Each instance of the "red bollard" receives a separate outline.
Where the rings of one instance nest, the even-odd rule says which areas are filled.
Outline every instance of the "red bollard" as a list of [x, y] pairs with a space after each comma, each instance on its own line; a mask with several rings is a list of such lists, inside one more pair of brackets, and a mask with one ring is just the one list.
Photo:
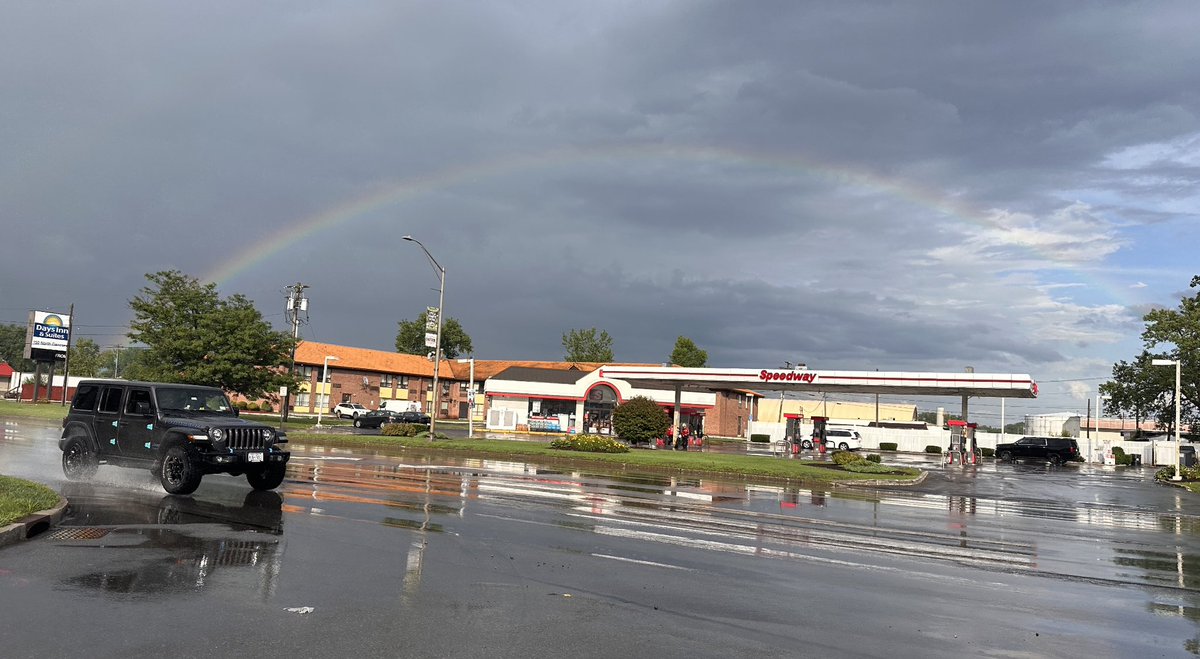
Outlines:
[[825, 454], [827, 449], [826, 448], [825, 444], [823, 441], [818, 444], [818, 450], [821, 455]]
[[664, 446], [664, 439], [660, 437], [656, 441], [656, 447], [659, 448], [663, 448]]
[[793, 455], [799, 455], [801, 447], [799, 443], [795, 441], [792, 445], [792, 451]]

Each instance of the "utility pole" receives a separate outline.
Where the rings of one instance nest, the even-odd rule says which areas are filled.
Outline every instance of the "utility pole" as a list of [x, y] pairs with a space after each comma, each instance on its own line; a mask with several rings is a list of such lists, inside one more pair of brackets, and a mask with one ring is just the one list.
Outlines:
[[[289, 293], [286, 298], [286, 312], [288, 321], [292, 327], [292, 336], [294, 340], [298, 340], [299, 334], [299, 327], [302, 321], [301, 315], [303, 314], [303, 323], [308, 321], [307, 309], [308, 301], [303, 295], [303, 291], [310, 286], [298, 282], [288, 288]], [[289, 416], [290, 400], [291, 391], [289, 386], [284, 394], [281, 412], [281, 422], [286, 422]], [[295, 344], [291, 352], [291, 373], [295, 373]]]

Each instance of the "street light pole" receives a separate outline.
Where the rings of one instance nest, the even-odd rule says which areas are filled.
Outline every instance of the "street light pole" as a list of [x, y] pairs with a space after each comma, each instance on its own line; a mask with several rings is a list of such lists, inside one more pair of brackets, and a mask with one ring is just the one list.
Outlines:
[[439, 403], [439, 379], [441, 348], [441, 335], [444, 313], [444, 298], [445, 268], [440, 265], [424, 245], [418, 240], [409, 235], [404, 235], [403, 240], [414, 242], [422, 249], [434, 267], [439, 276], [440, 281], [439, 286], [438, 320], [434, 350], [433, 401], [433, 409], [430, 414], [430, 441], [434, 441], [437, 415], [440, 410]]
[[1157, 359], [1153, 359], [1151, 364], [1157, 366], [1168, 366], [1173, 365], [1175, 368], [1175, 410], [1174, 437], [1176, 457], [1176, 465], [1175, 474], [1172, 480], [1177, 481], [1182, 480], [1182, 464], [1180, 438], [1180, 415], [1181, 393], [1180, 389], [1181, 379], [1181, 360]]
[[[339, 357], [328, 355], [324, 357], [322, 376], [320, 385], [322, 390], [324, 390], [328, 383], [328, 367], [329, 361], [338, 361]], [[323, 409], [328, 403], [328, 394], [325, 394], [326, 396], [324, 404], [318, 404], [318, 418], [316, 426], [320, 427], [323, 414]], [[318, 396], [320, 396], [321, 392], [318, 392]]]

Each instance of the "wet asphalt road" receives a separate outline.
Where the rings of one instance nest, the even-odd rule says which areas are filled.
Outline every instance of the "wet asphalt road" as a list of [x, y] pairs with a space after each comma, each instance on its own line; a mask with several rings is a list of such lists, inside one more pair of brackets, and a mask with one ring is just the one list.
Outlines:
[[1194, 655], [1200, 642], [1200, 503], [1195, 495], [1152, 483], [1153, 469], [993, 464], [944, 472], [922, 456], [896, 458], [934, 468], [928, 480], [916, 488], [815, 490], [704, 479], [570, 472], [517, 462], [461, 460], [296, 446], [287, 481], [278, 493], [253, 493], [241, 478], [209, 476], [193, 497], [168, 497], [147, 472], [103, 467], [92, 484], [63, 482], [54, 426], [10, 419], [0, 426], [0, 473], [41, 481], [63, 492], [72, 502], [67, 519], [52, 532], [0, 552], [0, 654], [7, 657], [110, 656], [285, 656], [588, 657], [961, 656], [1168, 657]]

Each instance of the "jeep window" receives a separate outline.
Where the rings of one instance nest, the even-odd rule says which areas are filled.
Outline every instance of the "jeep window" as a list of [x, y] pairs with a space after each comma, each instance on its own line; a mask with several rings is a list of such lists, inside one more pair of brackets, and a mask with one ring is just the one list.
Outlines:
[[143, 389], [132, 389], [127, 399], [125, 410], [125, 414], [143, 416], [153, 414], [153, 404], [149, 390]]
[[103, 413], [115, 414], [120, 411], [122, 397], [124, 390], [119, 387], [107, 387], [104, 392], [99, 411]]
[[72, 404], [73, 410], [88, 411], [93, 411], [95, 407], [100, 389], [99, 385], [81, 385], [78, 389]]
[[224, 394], [210, 389], [182, 387], [159, 387], [157, 391], [158, 404], [163, 411], [187, 411], [226, 414], [232, 415], [232, 407]]

